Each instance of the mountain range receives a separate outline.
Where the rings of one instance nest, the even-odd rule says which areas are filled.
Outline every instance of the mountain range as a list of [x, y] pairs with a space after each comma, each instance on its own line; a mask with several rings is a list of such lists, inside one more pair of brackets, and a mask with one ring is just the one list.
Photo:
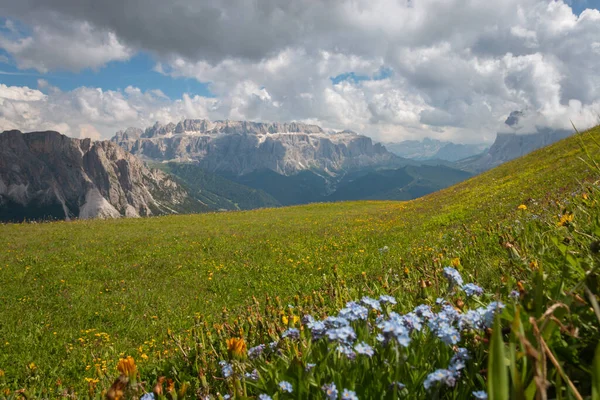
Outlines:
[[429, 160], [441, 160], [453, 162], [480, 154], [485, 151], [488, 147], [482, 144], [457, 144], [452, 142], [439, 140], [428, 138], [421, 140], [409, 140], [398, 142], [385, 143], [386, 148], [391, 152], [401, 157], [420, 161]]
[[[546, 130], [527, 135], [499, 134], [493, 145], [484, 153], [454, 162], [439, 160], [414, 161], [394, 155], [381, 144], [373, 143], [370, 138], [348, 131], [329, 133], [315, 125], [296, 123], [285, 124], [232, 121], [184, 120], [176, 124], [157, 124], [144, 130], [131, 128], [118, 132], [109, 142], [69, 138], [54, 131], [23, 133], [17, 130], [0, 133], [0, 221], [19, 221], [33, 219], [114, 218], [223, 210], [239, 210], [320, 202], [368, 199], [410, 200], [459, 182], [471, 176], [568, 136], [571, 132]], [[421, 142], [430, 156], [439, 156], [441, 150], [453, 144], [427, 139]]]
[[383, 166], [402, 165], [402, 159], [387, 151], [383, 145], [374, 142], [368, 137], [349, 131], [344, 131], [337, 133], [328, 133], [318, 126], [299, 123], [267, 123], [236, 121], [184, 120], [176, 124], [172, 123], [164, 125], [158, 123], [144, 130], [133, 128], [118, 132], [111, 140], [126, 150], [145, 160], [160, 161], [194, 162], [207, 171], [241, 175], [247, 174], [255, 171], [270, 170], [283, 175], [292, 175], [301, 171], [314, 169], [330, 174], [335, 174], [346, 170], [379, 165]]

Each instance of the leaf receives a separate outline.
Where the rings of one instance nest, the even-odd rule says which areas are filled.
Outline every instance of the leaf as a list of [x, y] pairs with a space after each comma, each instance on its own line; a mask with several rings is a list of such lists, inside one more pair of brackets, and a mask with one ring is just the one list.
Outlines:
[[596, 348], [591, 371], [592, 373], [592, 400], [600, 400], [600, 342]]
[[493, 330], [488, 361], [488, 395], [490, 400], [509, 400], [509, 386], [507, 369], [505, 359], [505, 349], [502, 336], [500, 318], [498, 314], [496, 314]]

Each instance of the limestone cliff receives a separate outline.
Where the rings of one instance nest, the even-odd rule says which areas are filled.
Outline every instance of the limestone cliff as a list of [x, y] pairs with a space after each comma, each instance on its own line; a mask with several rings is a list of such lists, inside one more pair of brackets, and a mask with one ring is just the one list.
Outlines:
[[0, 133], [0, 221], [17, 221], [28, 219], [51, 218], [55, 219], [135, 217], [180, 212], [186, 212], [206, 210], [202, 204], [188, 196], [186, 190], [161, 171], [148, 169], [143, 162], [113, 143], [106, 141], [93, 142], [89, 139], [73, 139], [52, 131], [24, 133], [12, 130]]
[[317, 169], [333, 173], [340, 170], [381, 165], [395, 165], [400, 159], [387, 151], [381, 144], [372, 142], [370, 138], [347, 131], [336, 133], [327, 133], [317, 126], [300, 123], [264, 123], [241, 121], [184, 120], [176, 124], [171, 123], [164, 125], [158, 123], [142, 132], [140, 129], [132, 128], [117, 133], [111, 140], [130, 152], [142, 158], [158, 161], [194, 161], [207, 170], [243, 175], [255, 171], [268, 169], [284, 175], [291, 175], [303, 170]]

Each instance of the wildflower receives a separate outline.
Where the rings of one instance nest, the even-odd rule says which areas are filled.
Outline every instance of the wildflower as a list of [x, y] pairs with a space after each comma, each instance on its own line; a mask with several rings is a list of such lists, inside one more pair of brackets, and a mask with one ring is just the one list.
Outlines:
[[230, 394], [225, 394], [223, 397], [224, 400], [230, 400], [232, 398]]
[[390, 386], [390, 390], [393, 390], [395, 388], [400, 391], [406, 387], [407, 386], [400, 382], [393, 382]]
[[488, 398], [487, 393], [484, 391], [475, 391], [472, 393], [475, 399], [482, 400], [487, 400]]
[[499, 302], [492, 302], [485, 308], [481, 307], [476, 310], [482, 314], [483, 323], [483, 327], [490, 328], [493, 324], [495, 314], [500, 311], [505, 307], [503, 303]]
[[133, 380], [137, 375], [137, 370], [134, 359], [130, 356], [124, 359], [122, 357], [119, 361], [117, 367], [118, 371], [123, 375]]
[[516, 290], [512, 290], [509, 295], [509, 298], [514, 299], [512, 300], [518, 301], [520, 297], [520, 292]]
[[346, 356], [351, 360], [354, 360], [356, 357], [356, 352], [355, 354], [351, 347], [343, 344], [339, 344], [341, 345], [338, 345], [336, 350], [340, 353]]
[[246, 372], [245, 374], [245, 378], [250, 380], [253, 381], [258, 381], [259, 377], [258, 375], [258, 371], [255, 369], [250, 373]]
[[332, 400], [333, 400], [338, 398], [338, 392], [335, 383], [332, 382], [331, 384], [326, 384], [322, 386], [322, 389], [325, 393], [327, 399]]
[[282, 333], [282, 338], [287, 338], [289, 337], [291, 339], [299, 339], [300, 335], [300, 333], [298, 329], [294, 328], [291, 328]]
[[422, 322], [420, 318], [414, 313], [408, 313], [402, 317], [402, 321], [404, 326], [411, 332], [414, 330], [419, 331], [421, 331], [422, 327]]
[[465, 292], [467, 296], [471, 296], [475, 295], [480, 296], [483, 294], [483, 289], [479, 286], [472, 283], [467, 283], [469, 284], [465, 284], [462, 288], [464, 292]]
[[416, 315], [422, 318], [429, 320], [433, 318], [434, 316], [430, 306], [424, 304], [416, 307], [413, 311]]
[[272, 400], [272, 399], [269, 395], [265, 394], [260, 394], [258, 397], [259, 400]]
[[330, 341], [337, 341], [345, 344], [349, 344], [353, 342], [356, 338], [356, 334], [352, 327], [348, 326], [346, 326], [336, 329], [329, 329], [326, 333]]
[[450, 364], [454, 364], [456, 361], [461, 360], [465, 361], [470, 359], [470, 356], [467, 349], [465, 348], [458, 348], [455, 353], [451, 359]]
[[522, 210], [527, 210], [527, 206], [524, 204], [522, 204], [518, 206], [517, 209]]
[[293, 392], [293, 389], [292, 384], [286, 381], [281, 381], [278, 385], [280, 389], [284, 392], [291, 393]]
[[260, 344], [260, 345], [254, 347], [248, 350], [248, 354], [249, 358], [253, 360], [261, 356], [264, 351], [266, 346], [264, 344]]
[[378, 342], [383, 343], [386, 341], [385, 337], [380, 332], [378, 335], [377, 333], [376, 339]]
[[445, 321], [447, 321], [451, 323], [456, 322], [460, 319], [460, 313], [451, 306], [449, 305], [444, 305], [441, 310], [437, 315], [437, 317]]
[[349, 325], [349, 321], [346, 319], [342, 317], [337, 317], [331, 316], [329, 317], [328, 317], [323, 321], [327, 327], [328, 328], [338, 328]]
[[344, 400], [358, 400], [358, 398], [355, 392], [344, 388], [341, 399]]
[[474, 310], [469, 310], [460, 316], [459, 324], [459, 328], [462, 330], [477, 329], [481, 329], [483, 324], [482, 315], [478, 311]]
[[443, 272], [444, 276], [448, 279], [449, 282], [451, 287], [457, 286], [461, 287], [463, 285], [463, 281], [461, 276], [459, 272], [454, 268], [450, 267], [446, 267]]
[[389, 252], [389, 248], [388, 246], [384, 246], [384, 247], [379, 249], [379, 253], [382, 254], [388, 253]]
[[237, 358], [242, 358], [246, 356], [247, 348], [246, 344], [243, 338], [231, 338], [226, 341], [227, 345], [227, 349], [230, 357]]
[[373, 299], [367, 296], [365, 296], [361, 299], [361, 303], [370, 307], [374, 310], [381, 311], [381, 307], [379, 301], [375, 299]]
[[446, 384], [444, 385], [452, 387], [456, 384], [456, 379], [455, 375], [451, 371], [444, 369], [439, 369], [428, 375], [424, 382], [424, 386], [427, 391], [434, 385], [438, 383]]
[[374, 351], [372, 347], [364, 342], [360, 342], [362, 343], [357, 344], [354, 348], [358, 354], [365, 355], [371, 357], [374, 355]]
[[361, 305], [355, 302], [347, 302], [346, 307], [341, 310], [338, 315], [343, 318], [350, 321], [362, 320], [366, 320], [368, 317], [368, 309]]
[[307, 364], [304, 371], [309, 372], [317, 365], [313, 363], [307, 363]]
[[436, 334], [442, 341], [448, 345], [456, 345], [460, 340], [460, 335], [457, 329], [450, 325], [446, 323], [442, 323], [436, 330]]
[[307, 326], [309, 330], [311, 330], [313, 340], [317, 340], [323, 337], [324, 336], [327, 329], [325, 323], [321, 321], [317, 321], [313, 320], [312, 322], [307, 323]]
[[388, 303], [393, 305], [397, 304], [397, 302], [395, 298], [391, 296], [387, 295], [381, 295], [379, 299], [380, 302], [384, 304]]
[[398, 343], [404, 347], [408, 347], [410, 343], [409, 331], [404, 325], [402, 318], [396, 313], [392, 312], [390, 315], [390, 319], [382, 322], [378, 326], [382, 331], [387, 340], [393, 336], [398, 342]]
[[155, 396], [154, 393], [150, 392], [152, 393], [146, 393], [139, 399], [142, 400], [155, 400]]
[[224, 378], [228, 378], [232, 376], [233, 374], [233, 366], [225, 361], [220, 361], [219, 364], [221, 366], [222, 374]]
[[573, 220], [574, 218], [573, 214], [569, 213], [567, 213], [562, 215], [557, 223], [557, 226], [566, 226], [570, 224]]
[[278, 346], [279, 341], [274, 341], [270, 343], [269, 344], [269, 349], [272, 351], [276, 350]]

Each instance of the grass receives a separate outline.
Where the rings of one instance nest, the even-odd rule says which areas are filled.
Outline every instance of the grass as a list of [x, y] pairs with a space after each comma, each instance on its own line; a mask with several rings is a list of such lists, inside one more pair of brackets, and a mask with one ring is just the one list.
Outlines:
[[[426, 277], [439, 287], [437, 270], [459, 255], [462, 273], [492, 291], [511, 272], [501, 240], [511, 240], [488, 234], [494, 226], [515, 223], [523, 214], [518, 205], [527, 204], [530, 213], [558, 212], [555, 202], [567, 198], [587, 178], [597, 178], [598, 173], [589, 163], [581, 144], [591, 151], [592, 160], [600, 162], [595, 140], [600, 140], [600, 127], [578, 136], [570, 138], [440, 192], [410, 202], [347, 202], [239, 212], [103, 221], [84, 221], [0, 226], [0, 392], [32, 387], [38, 393], [85, 393], [89, 381], [104, 375], [108, 380], [117, 375], [115, 367], [120, 357], [133, 354], [143, 375], [156, 376], [172, 367], [183, 351], [173, 337], [192, 328], [199, 315], [211, 322], [234, 319], [257, 297], [279, 297], [281, 305], [313, 292], [322, 293], [326, 303], [336, 301], [325, 295], [333, 282], [341, 282], [350, 290], [361, 290], [368, 282], [377, 282], [409, 303], [420, 295], [420, 284]], [[389, 252], [384, 258], [377, 249], [389, 246]]]

